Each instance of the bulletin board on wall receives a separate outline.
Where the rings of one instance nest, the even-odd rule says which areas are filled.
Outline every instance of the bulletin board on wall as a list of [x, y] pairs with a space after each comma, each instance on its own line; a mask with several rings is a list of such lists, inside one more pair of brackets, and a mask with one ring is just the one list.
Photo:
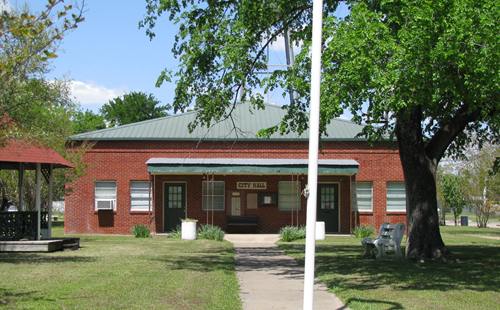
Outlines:
[[276, 206], [278, 202], [277, 201], [278, 196], [277, 193], [269, 192], [260, 192], [262, 193], [258, 193], [258, 205], [259, 207], [263, 207]]

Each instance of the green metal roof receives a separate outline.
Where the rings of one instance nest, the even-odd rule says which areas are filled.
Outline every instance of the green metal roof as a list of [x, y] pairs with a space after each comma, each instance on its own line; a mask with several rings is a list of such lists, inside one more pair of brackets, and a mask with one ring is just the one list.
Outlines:
[[[286, 112], [279, 106], [267, 104], [264, 110], [256, 109], [245, 103], [237, 105], [232, 115], [235, 123], [238, 127], [237, 133], [234, 129], [230, 119], [214, 124], [211, 128], [197, 127], [191, 134], [188, 129], [188, 124], [194, 120], [197, 113], [193, 111], [181, 114], [114, 127], [70, 136], [70, 140], [89, 140], [93, 141], [106, 140], [221, 140], [262, 140], [266, 138], [257, 138], [257, 132], [261, 129], [278, 125]], [[347, 120], [333, 119], [327, 127], [327, 135], [321, 140], [365, 140], [356, 137], [364, 127]], [[299, 135], [293, 132], [283, 135], [278, 133], [271, 136], [270, 140], [308, 140], [308, 131]]]
[[[228, 165], [191, 165], [187, 166], [173, 165], [148, 165], [148, 172], [152, 174], [202, 174], [206, 173], [223, 174], [240, 174], [276, 175], [305, 174], [309, 173], [307, 165], [295, 166], [272, 166]], [[340, 167], [318, 166], [318, 173], [321, 175], [355, 175], [358, 171], [358, 167]]]
[[[148, 166], [148, 172], [152, 174], [203, 174], [207, 173], [224, 174], [255, 174], [264, 175], [269, 174], [273, 175], [308, 174], [308, 159], [274, 159], [252, 158], [150, 158], [146, 163]], [[318, 162], [318, 173], [322, 175], [355, 175], [358, 171], [359, 163], [351, 159], [320, 159]]]

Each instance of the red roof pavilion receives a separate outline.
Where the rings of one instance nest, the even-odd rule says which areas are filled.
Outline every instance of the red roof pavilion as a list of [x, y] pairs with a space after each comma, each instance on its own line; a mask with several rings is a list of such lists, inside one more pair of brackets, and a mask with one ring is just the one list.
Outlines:
[[42, 146], [38, 146], [19, 140], [8, 140], [6, 144], [2, 147], [0, 147], [0, 169], [18, 169], [20, 163], [23, 163], [26, 169], [34, 169], [37, 163], [42, 164], [42, 166], [47, 166], [51, 165], [55, 168], [72, 168], [75, 166], [52, 149]]
[[[0, 146], [0, 169], [15, 169], [19, 171], [19, 184], [18, 182], [19, 191], [18, 210], [25, 210], [23, 198], [24, 186], [24, 170], [29, 169], [36, 170], [35, 179], [36, 179], [35, 188], [35, 206], [37, 217], [37, 228], [33, 231], [35, 240], [40, 240], [43, 233], [41, 223], [41, 175], [45, 174], [48, 185], [48, 221], [45, 238], [51, 239], [52, 213], [52, 204], [53, 168], [72, 168], [75, 166], [51, 148], [36, 145], [20, 140], [11, 139], [6, 141], [5, 145]], [[18, 230], [16, 223], [7, 221], [7, 224], [3, 223], [3, 225], [11, 225], [3, 230], [11, 232]], [[23, 216], [21, 212], [19, 216]], [[7, 217], [9, 212], [2, 212], [7, 213]]]

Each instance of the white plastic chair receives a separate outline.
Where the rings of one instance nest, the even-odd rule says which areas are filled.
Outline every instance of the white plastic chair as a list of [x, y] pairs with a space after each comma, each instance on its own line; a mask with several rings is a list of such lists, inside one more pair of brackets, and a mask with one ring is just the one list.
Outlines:
[[403, 238], [405, 226], [403, 223], [393, 224], [385, 223], [380, 226], [379, 234], [378, 237], [374, 240], [370, 238], [364, 238], [361, 242], [365, 249], [365, 253], [370, 253], [372, 249], [376, 250], [375, 258], [380, 258], [384, 256], [389, 252], [394, 252], [396, 257], [402, 257], [401, 242]]

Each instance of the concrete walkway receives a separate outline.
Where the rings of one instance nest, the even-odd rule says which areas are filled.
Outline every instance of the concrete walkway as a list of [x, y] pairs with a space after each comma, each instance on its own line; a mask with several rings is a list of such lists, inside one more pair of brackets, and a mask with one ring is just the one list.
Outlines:
[[[242, 300], [244, 310], [291, 309], [302, 309], [303, 287], [303, 266], [299, 266], [294, 259], [284, 254], [275, 244], [279, 237], [278, 235], [246, 235], [228, 234], [225, 239], [233, 243], [236, 251], [236, 269], [240, 287], [240, 296]], [[323, 284], [317, 283], [315, 289], [315, 297], [314, 308], [322, 310], [339, 309], [346, 309], [340, 300], [333, 294], [328, 292]]]

